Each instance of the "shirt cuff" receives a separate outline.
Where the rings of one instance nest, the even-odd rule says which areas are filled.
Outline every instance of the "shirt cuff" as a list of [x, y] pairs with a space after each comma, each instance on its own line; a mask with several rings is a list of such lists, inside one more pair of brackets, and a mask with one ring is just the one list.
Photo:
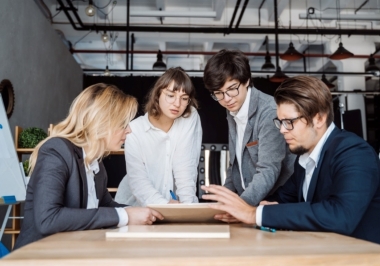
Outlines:
[[118, 227], [126, 226], [128, 224], [128, 220], [129, 221], [127, 212], [126, 212], [124, 207], [118, 207], [114, 209], [116, 210], [119, 217], [119, 222], [117, 226]]
[[262, 226], [262, 214], [264, 205], [259, 205], [256, 210], [256, 225], [258, 226]]

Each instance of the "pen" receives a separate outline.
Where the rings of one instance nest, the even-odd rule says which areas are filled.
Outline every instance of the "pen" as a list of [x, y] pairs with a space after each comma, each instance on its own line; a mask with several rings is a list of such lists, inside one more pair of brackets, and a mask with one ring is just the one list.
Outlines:
[[255, 228], [261, 230], [274, 233], [275, 231], [276, 233], [276, 229], [268, 227], [261, 226], [257, 226], [256, 224]]
[[170, 193], [173, 200], [177, 200], [177, 198], [175, 194], [171, 189], [170, 192]]

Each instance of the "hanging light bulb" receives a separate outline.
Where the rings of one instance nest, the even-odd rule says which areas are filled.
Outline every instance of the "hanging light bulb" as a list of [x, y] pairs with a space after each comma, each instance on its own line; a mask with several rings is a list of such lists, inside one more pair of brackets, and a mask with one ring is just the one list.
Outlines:
[[288, 78], [288, 76], [287, 76], [282, 72], [281, 67], [277, 67], [277, 69], [274, 75], [270, 78], [268, 79], [272, 82], [280, 83], [284, 81], [284, 80]]
[[102, 41], [105, 43], [109, 41], [109, 38], [107, 32], [104, 32], [101, 37]]
[[90, 4], [86, 7], [85, 12], [87, 16], [91, 17], [95, 15], [95, 9], [93, 5], [92, 0], [90, 0], [89, 3]]
[[335, 87], [335, 85], [333, 84], [328, 80], [327, 79], [325, 75], [326, 74], [323, 74], [321, 79], [329, 89], [331, 89]]
[[105, 71], [104, 72], [104, 76], [110, 76], [110, 72], [107, 64]]
[[280, 58], [284, 60], [291, 61], [298, 60], [304, 57], [304, 55], [298, 52], [294, 47], [292, 42], [290, 42], [288, 48], [284, 54], [280, 55]]
[[335, 60], [340, 60], [349, 58], [354, 56], [355, 55], [344, 48], [342, 42], [340, 42], [339, 45], [338, 49], [331, 55], [329, 57], [330, 59]]
[[266, 36], [265, 45], [266, 43], [266, 51], [265, 62], [262, 67], [261, 69], [264, 70], [270, 70], [275, 69], [275, 67], [272, 63], [271, 61], [271, 57], [269, 53], [269, 45], [268, 36]]
[[166, 70], [166, 65], [163, 61], [163, 56], [161, 50], [158, 50], [157, 56], [157, 60], [153, 65], [153, 70]]
[[369, 59], [369, 63], [367, 67], [365, 68], [365, 72], [368, 73], [373, 74], [375, 76], [380, 76], [380, 68], [375, 64], [375, 60], [373, 56], [373, 54], [371, 54]]

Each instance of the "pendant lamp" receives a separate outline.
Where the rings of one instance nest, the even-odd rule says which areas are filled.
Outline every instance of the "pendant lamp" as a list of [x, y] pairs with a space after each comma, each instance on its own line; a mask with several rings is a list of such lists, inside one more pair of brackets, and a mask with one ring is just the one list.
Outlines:
[[287, 79], [289, 77], [287, 76], [282, 72], [281, 67], [277, 67], [277, 69], [274, 75], [269, 79], [271, 82], [280, 83]]
[[375, 60], [372, 54], [371, 54], [369, 59], [369, 63], [367, 67], [365, 68], [365, 72], [368, 73], [373, 74], [375, 76], [380, 76], [380, 68], [375, 64]]
[[339, 45], [338, 49], [331, 55], [329, 57], [330, 59], [335, 60], [340, 60], [349, 58], [354, 56], [355, 55], [344, 48], [342, 42], [340, 42]]
[[323, 74], [321, 79], [329, 89], [331, 89], [335, 87], [336, 86], [329, 81], [327, 79], [325, 75], [326, 74]]
[[304, 57], [304, 55], [298, 52], [294, 47], [292, 42], [290, 42], [289, 46], [285, 53], [281, 55], [280, 54], [280, 58], [283, 60], [292, 61], [298, 60]]
[[157, 60], [153, 65], [153, 70], [166, 70], [166, 65], [163, 61], [163, 56], [161, 50], [158, 50], [157, 56]]

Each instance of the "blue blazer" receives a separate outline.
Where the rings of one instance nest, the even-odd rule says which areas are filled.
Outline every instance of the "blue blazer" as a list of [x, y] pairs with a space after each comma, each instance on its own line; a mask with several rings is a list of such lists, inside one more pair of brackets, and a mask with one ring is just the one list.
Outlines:
[[294, 172], [290, 179], [271, 196], [267, 200], [278, 201], [279, 205], [268, 205], [263, 208], [262, 225], [282, 229], [306, 231], [321, 231], [338, 233], [374, 242], [380, 243], [380, 164], [378, 156], [370, 145], [361, 138], [354, 134], [340, 129], [335, 128], [324, 144], [317, 167], [314, 171], [309, 188], [306, 203], [303, 198], [302, 189], [305, 174], [305, 170], [301, 167], [296, 159]]

